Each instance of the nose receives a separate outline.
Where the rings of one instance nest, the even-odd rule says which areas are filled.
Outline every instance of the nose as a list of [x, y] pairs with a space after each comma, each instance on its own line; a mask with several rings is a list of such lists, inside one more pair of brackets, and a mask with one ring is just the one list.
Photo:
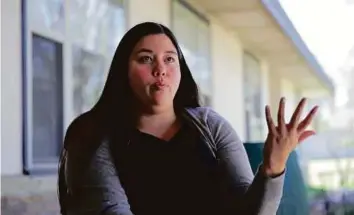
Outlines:
[[167, 75], [166, 74], [166, 69], [164, 64], [159, 62], [156, 62], [155, 66], [153, 70], [153, 76], [158, 77]]

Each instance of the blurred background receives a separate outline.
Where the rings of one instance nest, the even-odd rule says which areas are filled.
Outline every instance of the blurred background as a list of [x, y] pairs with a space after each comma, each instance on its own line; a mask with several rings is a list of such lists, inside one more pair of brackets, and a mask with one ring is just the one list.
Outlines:
[[280, 97], [286, 96], [286, 113], [288, 120], [301, 97], [309, 98], [307, 110], [316, 104], [321, 106], [319, 113], [312, 126], [318, 134], [303, 142], [292, 155], [287, 169], [284, 195], [278, 214], [310, 215], [325, 214], [345, 215], [354, 214], [354, 0], [348, 0], [130, 0], [1, 0], [1, 214], [6, 215], [59, 215], [56, 193], [57, 162], [66, 128], [75, 117], [92, 107], [100, 94], [116, 47], [124, 33], [138, 22], [157, 21], [170, 27], [177, 37], [193, 74], [201, 89], [203, 104], [212, 107], [230, 122], [244, 142], [253, 168], [261, 161], [261, 149], [267, 130], [264, 114], [264, 106], [269, 103], [275, 115]]

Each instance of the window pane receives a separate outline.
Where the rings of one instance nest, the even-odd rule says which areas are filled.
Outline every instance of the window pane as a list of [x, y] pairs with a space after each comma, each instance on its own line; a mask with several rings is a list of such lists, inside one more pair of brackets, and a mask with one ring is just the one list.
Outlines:
[[39, 36], [33, 35], [32, 42], [33, 48], [32, 54], [33, 74], [32, 80], [33, 86], [33, 150], [34, 163], [43, 162], [55, 161], [57, 157], [62, 140], [63, 105], [62, 96], [62, 48], [61, 44]]
[[262, 103], [261, 84], [261, 72], [260, 63], [252, 56], [248, 54], [244, 54], [244, 94], [246, 117], [247, 141], [254, 142], [260, 141], [260, 140], [264, 139], [263, 134], [263, 123], [261, 101]]
[[64, 22], [65, 24], [64, 15], [64, 0], [30, 0], [32, 1], [28, 1], [27, 5], [29, 8], [29, 17], [33, 25], [59, 32], [64, 33], [64, 27], [65, 29]]
[[70, 28], [69, 33], [75, 44], [87, 50], [110, 55], [113, 55], [117, 45], [124, 33], [125, 29], [125, 16], [121, 1], [113, 0], [93, 0], [89, 1], [85, 0], [69, 0], [70, 10], [69, 18], [70, 22], [69, 28]]
[[211, 78], [210, 60], [209, 56], [210, 52], [209, 45], [210, 45], [209, 32], [209, 28], [207, 24], [203, 22], [199, 22], [198, 27], [199, 28], [197, 36], [199, 37], [197, 38], [198, 44], [198, 57], [197, 66], [196, 64], [198, 74], [197, 76], [200, 81], [200, 86], [206, 94], [211, 95], [211, 90], [212, 88], [210, 87], [212, 83], [211, 81], [212, 77]]
[[173, 5], [173, 30], [178, 40], [189, 67], [193, 75], [200, 88], [202, 93], [208, 95], [209, 99], [212, 93], [211, 90], [211, 72], [209, 56], [210, 56], [210, 51], [209, 47], [210, 43], [209, 32], [209, 28], [208, 24], [194, 13], [178, 2], [174, 0]]
[[73, 47], [73, 57], [74, 97], [73, 95], [74, 112], [76, 116], [90, 109], [96, 102], [100, 95], [103, 88], [107, 73], [105, 70], [105, 60], [104, 56], [93, 54], [82, 49], [78, 47]]
[[198, 50], [197, 31], [198, 33], [198, 24], [200, 21], [196, 15], [188, 9], [186, 8], [178, 2], [177, 1], [173, 1], [173, 28], [175, 34], [179, 41], [185, 46], [192, 52], [196, 53]]

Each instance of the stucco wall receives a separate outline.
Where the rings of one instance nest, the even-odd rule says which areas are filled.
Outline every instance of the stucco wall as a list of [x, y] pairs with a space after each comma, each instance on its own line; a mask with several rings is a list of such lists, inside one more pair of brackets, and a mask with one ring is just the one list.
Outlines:
[[297, 89], [295, 84], [288, 79], [278, 75], [282, 73], [278, 71], [279, 72], [269, 72], [269, 81], [268, 79], [269, 87], [269, 102], [271, 106], [273, 118], [277, 116], [276, 114], [278, 109], [279, 103], [281, 97], [285, 97], [286, 101], [285, 110], [285, 116], [286, 120], [290, 120], [291, 117], [299, 101], [298, 94], [296, 94], [300, 91]]
[[131, 27], [141, 22], [150, 21], [155, 21], [161, 23], [165, 25], [170, 26], [171, 10], [171, 3], [173, 3], [169, 0], [149, 0], [148, 2], [145, 0], [129, 0], [128, 3], [128, 26]]
[[290, 80], [283, 79], [282, 78], [281, 83], [282, 97], [283, 95], [286, 99], [286, 102], [285, 117], [287, 121], [289, 121], [295, 109], [298, 102], [296, 96], [296, 90], [294, 84], [289, 81]]
[[[2, 136], [2, 175], [21, 174], [22, 170], [22, 97], [21, 92], [22, 88], [21, 49], [21, 25], [20, 0], [5, 0], [2, 6], [2, 22], [6, 21], [6, 25], [2, 24], [2, 52], [7, 54], [2, 54], [2, 64], [1, 68], [2, 82]], [[211, 21], [210, 25], [211, 39], [211, 61], [213, 76], [213, 84], [214, 96], [213, 105], [217, 111], [230, 121], [242, 138], [244, 135], [244, 128], [242, 80], [242, 48], [237, 38], [210, 17]], [[151, 9], [141, 10], [139, 9], [142, 4], [142, 0], [130, 0], [128, 7], [128, 26], [132, 26], [143, 21], [155, 21], [160, 22], [169, 26], [171, 17], [171, 2], [168, 0], [154, 0], [149, 3]], [[159, 13], [156, 13], [156, 8], [159, 8]]]
[[[2, 152], [2, 175], [21, 174], [22, 170], [22, 104], [21, 89], [22, 85], [21, 54], [21, 27], [20, 0], [7, 0], [2, 2], [2, 22], [6, 21], [6, 25], [2, 24], [2, 52], [7, 54], [2, 54], [2, 64], [1, 68], [2, 82]], [[243, 51], [242, 46], [236, 35], [226, 29], [212, 17], [205, 14], [210, 20], [211, 46], [211, 63], [213, 75], [213, 107], [230, 122], [236, 130], [240, 137], [243, 139], [245, 135], [244, 120], [244, 108], [242, 78], [242, 55]], [[164, 24], [170, 27], [171, 19], [171, 1], [167, 0], [150, 0], [149, 7], [144, 10], [139, 9], [145, 3], [141, 0], [130, 0], [127, 6], [127, 21], [129, 28], [142, 21], [156, 21]], [[267, 103], [269, 98], [268, 87], [268, 73], [267, 66], [262, 66], [263, 70], [262, 76], [264, 81], [264, 99], [263, 103]], [[272, 92], [278, 92], [277, 85]], [[266, 65], [266, 61], [261, 64]], [[158, 13], [155, 11], [158, 7]]]
[[242, 69], [242, 57], [243, 51], [241, 45], [238, 40], [223, 28], [216, 23], [211, 23], [212, 52], [213, 84], [214, 96], [213, 105], [216, 111], [226, 118], [236, 130], [241, 139], [244, 139], [245, 134], [244, 123], [244, 106], [243, 87], [242, 82], [243, 78]]
[[[2, 147], [1, 158], [2, 165], [1, 174], [4, 180], [2, 186], [8, 187], [5, 194], [14, 197], [23, 196], [23, 190], [28, 194], [33, 193], [40, 195], [38, 191], [43, 190], [38, 187], [40, 186], [44, 187], [46, 195], [52, 195], [55, 202], [55, 176], [40, 179], [37, 177], [21, 179], [22, 169], [22, 97], [21, 92], [22, 88], [21, 49], [21, 25], [20, 0], [4, 0], [2, 3], [2, 9], [1, 13], [2, 23], [1, 27], [2, 33], [2, 55], [1, 76], [2, 116], [1, 121], [2, 125], [1, 136]], [[243, 50], [242, 45], [235, 34], [232, 33], [225, 28], [215, 19], [205, 14], [210, 20], [211, 46], [211, 60], [213, 83], [212, 81], [213, 97], [212, 104], [215, 110], [228, 120], [238, 133], [243, 141], [245, 137], [245, 123], [244, 108], [243, 85], [243, 71], [242, 58]], [[148, 6], [141, 10], [141, 6], [146, 4], [145, 0], [129, 0], [127, 10], [127, 23], [130, 28], [139, 22], [148, 21], [156, 21], [164, 24], [170, 27], [171, 19], [171, 0], [150, 0]], [[290, 85], [282, 83], [280, 78], [269, 69], [266, 61], [260, 59], [262, 63], [263, 104], [270, 103], [273, 109], [277, 109], [278, 100], [283, 93], [284, 86]], [[23, 207], [31, 208], [36, 207], [29, 197], [29, 202], [26, 200], [21, 200]], [[291, 86], [289, 91], [285, 89], [287, 97], [291, 97]], [[18, 177], [13, 177], [10, 175], [18, 175]], [[26, 189], [20, 189], [24, 187], [26, 185]], [[29, 195], [25, 195], [27, 199]]]
[[1, 175], [11, 175], [20, 174], [22, 171], [22, 92], [21, 55], [21, 23], [20, 8], [21, 10], [20, 0], [6, 0], [1, 2]]

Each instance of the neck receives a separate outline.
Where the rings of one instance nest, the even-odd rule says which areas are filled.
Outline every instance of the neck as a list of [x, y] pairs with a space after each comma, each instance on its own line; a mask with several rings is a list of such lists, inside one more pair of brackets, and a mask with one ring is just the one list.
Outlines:
[[177, 117], [173, 108], [169, 108], [165, 110], [153, 111], [142, 112], [138, 115], [137, 122], [137, 127], [139, 128], [158, 127], [164, 126], [175, 123]]
[[169, 139], [179, 128], [179, 123], [177, 119], [177, 117], [173, 108], [169, 108], [165, 110], [156, 111], [142, 112], [138, 115], [137, 122], [137, 127], [140, 131], [148, 133], [164, 139]]

